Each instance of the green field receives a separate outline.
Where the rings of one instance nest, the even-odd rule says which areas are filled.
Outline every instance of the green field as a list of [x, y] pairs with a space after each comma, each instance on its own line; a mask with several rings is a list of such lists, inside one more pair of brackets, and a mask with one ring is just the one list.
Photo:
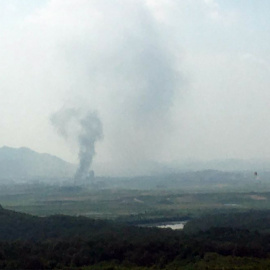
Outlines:
[[[26, 266], [30, 269], [79, 269], [137, 269], [163, 269], [172, 270], [181, 269], [185, 270], [218, 269], [269, 269], [270, 261], [270, 190], [267, 181], [256, 186], [251, 182], [237, 186], [233, 191], [233, 182], [226, 185], [207, 183], [201, 186], [192, 184], [179, 188], [127, 189], [122, 187], [104, 188], [50, 185], [40, 183], [8, 185], [0, 187], [0, 203], [4, 208], [0, 208], [2, 241], [0, 241], [0, 253], [4, 254], [0, 264], [0, 269], [19, 269]], [[183, 230], [160, 229], [151, 227], [152, 223], [178, 221], [189, 220]], [[22, 212], [42, 217], [29, 216], [16, 212]], [[62, 214], [74, 216], [58, 216], [53, 214]], [[85, 216], [95, 219], [90, 219], [77, 216]], [[144, 226], [129, 226], [134, 225], [146, 225]]]
[[250, 209], [270, 209], [270, 192], [255, 191], [235, 191], [217, 190], [206, 192], [205, 191], [199, 192], [192, 190], [185, 192], [181, 190], [160, 190], [162, 189], [148, 190], [108, 189], [92, 189], [91, 187], [53, 186], [42, 184], [34, 184], [30, 185], [19, 185], [2, 187], [0, 191], [0, 202], [4, 208], [41, 216], [56, 214], [81, 215], [95, 218], [110, 219], [120, 219], [130, 221], [139, 221], [161, 219], [179, 219], [192, 218], [202, 214], [214, 212], [237, 212], [246, 211]]

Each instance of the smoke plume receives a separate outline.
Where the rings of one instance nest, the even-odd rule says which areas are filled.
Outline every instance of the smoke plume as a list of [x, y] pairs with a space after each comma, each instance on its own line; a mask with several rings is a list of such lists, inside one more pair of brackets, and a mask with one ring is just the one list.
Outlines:
[[102, 130], [102, 124], [96, 112], [92, 112], [82, 113], [79, 109], [70, 108], [68, 109], [63, 109], [55, 113], [51, 117], [51, 122], [56, 129], [58, 133], [62, 136], [67, 140], [75, 140], [78, 145], [79, 150], [78, 157], [79, 161], [79, 165], [74, 177], [76, 183], [82, 183], [93, 176], [93, 171], [90, 172], [91, 165], [95, 154], [95, 143], [102, 138], [103, 131]]

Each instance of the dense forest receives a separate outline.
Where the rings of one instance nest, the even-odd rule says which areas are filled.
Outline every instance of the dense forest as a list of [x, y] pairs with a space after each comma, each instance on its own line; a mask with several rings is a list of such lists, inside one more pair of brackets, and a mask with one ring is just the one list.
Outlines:
[[[246, 213], [233, 214], [234, 225], [225, 227], [222, 225], [227, 225], [228, 214], [218, 214], [215, 219], [224, 220], [224, 224], [220, 221], [217, 227], [211, 226], [211, 219], [208, 226], [201, 230], [192, 224], [197, 224], [195, 219], [182, 231], [175, 231], [168, 229], [149, 228], [129, 225], [117, 222], [91, 219], [84, 217], [75, 217], [60, 215], [45, 217], [37, 217], [0, 208], [0, 269], [149, 269], [270, 269], [270, 233], [264, 228], [270, 225], [269, 219], [270, 211], [254, 211]], [[197, 220], [202, 224], [204, 220], [201, 218]], [[205, 220], [209, 220], [209, 216], [205, 216]], [[245, 219], [240, 215], [245, 215]]]

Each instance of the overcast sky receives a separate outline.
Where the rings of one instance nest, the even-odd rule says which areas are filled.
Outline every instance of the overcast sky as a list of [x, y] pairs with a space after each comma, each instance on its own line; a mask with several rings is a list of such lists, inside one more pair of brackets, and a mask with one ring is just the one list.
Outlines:
[[78, 146], [72, 138], [65, 140], [55, 130], [50, 120], [51, 116], [61, 110], [72, 108], [87, 111], [94, 111], [99, 117], [103, 126], [103, 139], [97, 142], [93, 167], [97, 174], [141, 174], [153, 169], [154, 164], [176, 164], [188, 159], [205, 160], [229, 158], [270, 158], [270, 22], [269, 18], [270, 0], [236, 0], [76, 0], [0, 0], [0, 136], [0, 146], [20, 147], [25, 146], [37, 151], [50, 153], [72, 162], [77, 162]]

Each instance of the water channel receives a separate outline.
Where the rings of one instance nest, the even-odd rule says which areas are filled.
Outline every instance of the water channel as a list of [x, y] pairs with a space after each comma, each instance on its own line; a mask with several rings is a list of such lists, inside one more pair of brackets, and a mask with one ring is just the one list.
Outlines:
[[181, 230], [183, 229], [185, 225], [188, 221], [173, 221], [175, 222], [171, 222], [155, 223], [150, 224], [144, 225], [146, 224], [142, 225], [140, 225], [138, 226], [149, 227], [166, 228], [170, 228], [174, 230]]

